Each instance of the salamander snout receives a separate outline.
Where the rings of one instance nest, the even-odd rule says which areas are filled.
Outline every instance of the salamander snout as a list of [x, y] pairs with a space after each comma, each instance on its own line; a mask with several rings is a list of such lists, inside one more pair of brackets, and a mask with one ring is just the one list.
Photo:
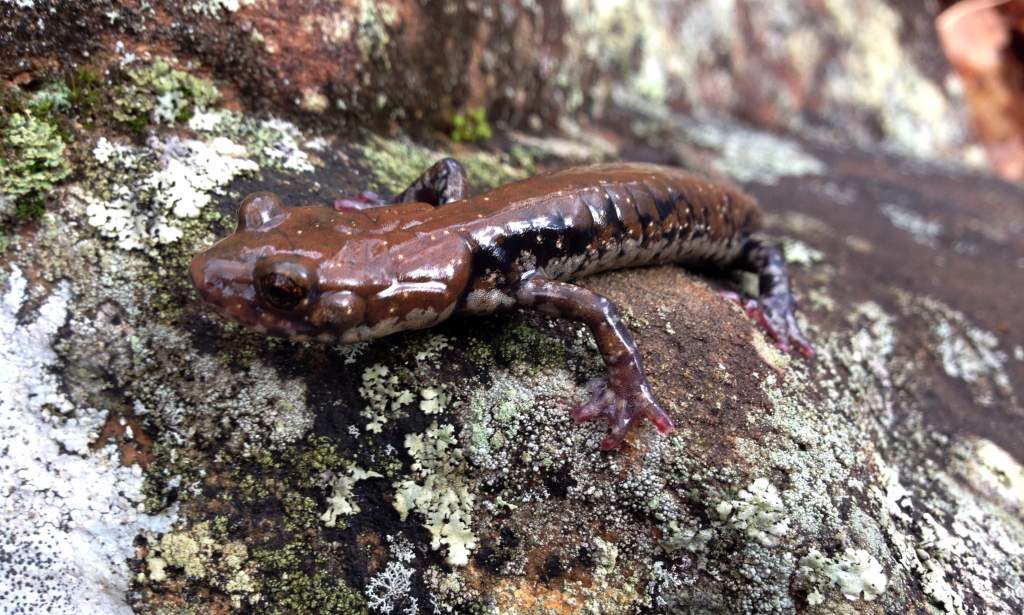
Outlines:
[[267, 333], [286, 336], [306, 336], [318, 333], [317, 329], [306, 318], [316, 298], [316, 285], [309, 268], [302, 260], [277, 257], [256, 259], [237, 257], [230, 238], [194, 258], [190, 267], [191, 280], [202, 299], [233, 320]]

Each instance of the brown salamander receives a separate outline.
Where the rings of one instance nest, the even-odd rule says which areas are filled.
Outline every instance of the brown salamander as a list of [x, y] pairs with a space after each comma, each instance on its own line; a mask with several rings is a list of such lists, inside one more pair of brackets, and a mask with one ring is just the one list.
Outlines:
[[644, 164], [612, 164], [573, 168], [523, 180], [472, 197], [467, 194], [464, 168], [450, 157], [437, 163], [392, 202], [384, 202], [371, 193], [337, 201], [334, 208], [315, 206], [285, 207], [273, 193], [250, 194], [240, 206], [236, 231], [194, 259], [190, 276], [203, 298], [229, 317], [269, 334], [361, 341], [438, 324], [454, 314], [488, 314], [506, 308], [525, 308], [584, 322], [592, 331], [608, 369], [608, 378], [591, 386], [592, 399], [571, 413], [573, 420], [606, 419], [611, 428], [601, 448], [617, 448], [632, 425], [644, 417], [665, 434], [673, 423], [652, 395], [633, 339], [610, 300], [567, 281], [609, 269], [664, 263], [711, 265], [759, 273], [760, 297], [747, 303], [747, 313], [756, 316], [783, 350], [793, 343], [806, 355], [814, 354], [794, 319], [794, 303], [780, 250], [749, 236], [759, 226], [760, 212], [752, 198], [737, 190], [676, 169]]

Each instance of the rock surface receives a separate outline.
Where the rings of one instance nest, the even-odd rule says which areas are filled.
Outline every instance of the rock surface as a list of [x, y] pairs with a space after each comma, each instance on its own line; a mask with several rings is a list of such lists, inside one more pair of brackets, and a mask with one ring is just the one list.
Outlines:
[[985, 155], [967, 132], [962, 86], [944, 61], [932, 23], [939, 9], [937, 2], [861, 0], [754, 2], [747, 0], [665, 0], [605, 2], [594, 0], [476, 2], [380, 0], [320, 0], [311, 4], [261, 0], [204, 0], [138, 3], [95, 0], [84, 5], [64, 0], [8, 0], [0, 3], [0, 77], [37, 88], [49, 75], [71, 73], [74, 67], [115, 68], [154, 56], [173, 56], [220, 80], [227, 101], [257, 109], [298, 113], [337, 126], [403, 126], [416, 129], [451, 128], [468, 110], [485, 109], [490, 120], [536, 129], [564, 124], [566, 118], [603, 116], [626, 98], [702, 116], [737, 116], [764, 128], [812, 131], [861, 146], [894, 148], [918, 156], [980, 163]]
[[[377, 3], [390, 33], [373, 48], [358, 46], [378, 25], [350, 17], [370, 3], [340, 2], [319, 9], [315, 27], [284, 3], [222, 1], [140, 9], [100, 2], [60, 23], [61, 3], [0, 3], [0, 54], [20, 61], [0, 99], [0, 220], [5, 228], [0, 307], [0, 524], [0, 611], [16, 613], [210, 613], [523, 613], [856, 612], [1019, 613], [1024, 607], [1024, 316], [1012, 299], [1024, 282], [1024, 190], [937, 159], [962, 160], [968, 150], [952, 94], [918, 88], [944, 82], [943, 70], [914, 62], [928, 43], [915, 12], [873, 2], [819, 3], [842, 50], [800, 72], [768, 70], [810, 55], [783, 44], [809, 16], [788, 2], [772, 13], [745, 3], [624, 4], [616, 14], [579, 1], [445, 12], [432, 5]], [[805, 328], [820, 354], [813, 363], [777, 353], [742, 312], [716, 294], [752, 283], [663, 267], [608, 273], [583, 282], [620, 305], [645, 359], [655, 392], [678, 425], [666, 438], [645, 427], [619, 453], [599, 453], [600, 426], [570, 424], [568, 412], [602, 364], [585, 328], [524, 313], [450, 322], [436, 329], [349, 347], [268, 339], [220, 320], [196, 299], [185, 274], [191, 255], [231, 229], [238, 200], [252, 190], [275, 190], [289, 203], [330, 201], [369, 188], [392, 194], [444, 153], [462, 157], [477, 188], [591, 159], [635, 159], [677, 164], [739, 181], [768, 212], [766, 235], [782, 243], [792, 267]], [[449, 24], [506, 67], [546, 66], [554, 72], [510, 71], [510, 89], [473, 88], [485, 68], [416, 108], [417, 80], [395, 87], [393, 68], [361, 57], [416, 58], [416, 25]], [[394, 107], [335, 107], [353, 74], [388, 92]], [[428, 125], [404, 124], [420, 138], [326, 129], [323, 122], [408, 123], [418, 110]], [[456, 54], [439, 63], [403, 67], [419, 80], [448, 79], [466, 61]], [[685, 47], [730, 51], [652, 68], [650, 57], [677, 57]], [[838, 75], [874, 94], [842, 100], [827, 84]], [[562, 133], [520, 133], [532, 113], [561, 124]], [[535, 43], [519, 55], [500, 55], [510, 33]], [[669, 35], [681, 28], [719, 41], [699, 45]], [[279, 45], [275, 52], [245, 50], [256, 34]], [[733, 27], [776, 19], [776, 29], [750, 26], [769, 42]], [[746, 121], [708, 118], [706, 109], [720, 106]], [[426, 129], [449, 121], [462, 143]], [[362, 58], [364, 68], [345, 74], [340, 57]], [[55, 69], [73, 55], [83, 64], [64, 73]], [[590, 34], [553, 47], [566, 31]], [[751, 124], [797, 130], [785, 137]], [[255, 110], [295, 113], [289, 122]], [[13, 24], [36, 35], [12, 39]], [[291, 32], [317, 32], [315, 44]], [[814, 107], [804, 95], [824, 89]]]

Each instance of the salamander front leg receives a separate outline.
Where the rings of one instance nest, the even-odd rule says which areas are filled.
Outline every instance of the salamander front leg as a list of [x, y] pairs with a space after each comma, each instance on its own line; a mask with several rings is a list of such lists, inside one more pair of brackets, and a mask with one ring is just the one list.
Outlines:
[[514, 296], [520, 307], [535, 309], [550, 315], [567, 318], [585, 323], [593, 333], [608, 369], [608, 377], [588, 384], [592, 396], [589, 401], [572, 412], [571, 417], [578, 422], [604, 418], [612, 428], [601, 444], [602, 451], [618, 448], [631, 427], [642, 418], [649, 419], [662, 434], [673, 430], [673, 423], [654, 398], [650, 390], [637, 349], [627, 328], [623, 325], [616, 309], [607, 298], [580, 287], [539, 277], [533, 277], [521, 283]]
[[448, 157], [440, 160], [429, 168], [403, 192], [395, 198], [395, 203], [416, 202], [428, 203], [437, 206], [461, 200], [465, 197], [468, 191], [468, 186], [465, 169], [456, 159]]
[[455, 158], [443, 158], [429, 168], [404, 191], [391, 201], [386, 201], [372, 191], [363, 191], [353, 199], [345, 198], [334, 201], [334, 208], [339, 211], [348, 210], [361, 210], [391, 206], [396, 204], [418, 202], [438, 206], [461, 200], [467, 195], [468, 186], [465, 168]]
[[390, 206], [392, 204], [382, 199], [376, 192], [366, 190], [361, 192], [353, 199], [346, 198], [338, 199], [334, 202], [334, 207], [336, 211], [350, 210], [354, 210], [358, 211], [380, 207]]
[[757, 273], [759, 277], [759, 299], [749, 299], [744, 302], [740, 296], [734, 293], [722, 293], [725, 297], [738, 303], [743, 306], [748, 315], [758, 321], [769, 334], [781, 350], [788, 351], [792, 342], [804, 356], [811, 357], [815, 355], [814, 349], [802, 333], [795, 319], [795, 300], [791, 291], [784, 258], [780, 250], [776, 247], [754, 239], [747, 239], [742, 251], [735, 264], [738, 268]]

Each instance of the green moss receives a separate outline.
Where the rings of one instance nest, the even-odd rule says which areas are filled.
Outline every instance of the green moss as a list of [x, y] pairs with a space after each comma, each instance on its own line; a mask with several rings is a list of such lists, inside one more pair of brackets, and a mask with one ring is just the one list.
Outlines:
[[453, 127], [451, 133], [451, 138], [458, 142], [462, 141], [467, 142], [479, 141], [489, 139], [492, 135], [492, 131], [486, 117], [486, 109], [482, 107], [478, 107], [461, 114], [456, 115], [452, 120]]
[[345, 459], [339, 452], [336, 443], [326, 436], [319, 436], [310, 440], [306, 449], [300, 456], [297, 466], [297, 473], [304, 476], [308, 476], [345, 468]]
[[27, 113], [13, 113], [2, 133], [3, 147], [9, 153], [0, 159], [0, 192], [12, 198], [14, 202], [14, 217], [19, 220], [33, 219], [41, 215], [46, 197], [55, 184], [70, 175], [70, 167], [65, 158], [66, 145], [55, 124]]
[[291, 492], [285, 495], [282, 502], [286, 520], [286, 526], [290, 531], [299, 532], [306, 529], [319, 526], [320, 513], [315, 500], [299, 493]]
[[404, 141], [373, 137], [358, 148], [371, 172], [374, 187], [396, 193], [401, 192], [440, 156], [424, 147]]
[[79, 115], [90, 115], [98, 106], [101, 100], [100, 76], [93, 70], [83, 66], [69, 75], [66, 79], [66, 85], [71, 106]]
[[473, 339], [469, 341], [465, 356], [474, 364], [481, 367], [493, 365], [494, 361], [494, 351], [492, 347], [483, 341], [477, 339]]
[[531, 370], [564, 367], [566, 363], [565, 346], [559, 339], [545, 334], [526, 322], [516, 321], [504, 326], [495, 341], [495, 352], [499, 358], [515, 367]]
[[[296, 541], [279, 548], [265, 549], [256, 553], [254, 557], [262, 575], [266, 580], [262, 592], [266, 599], [264, 612], [272, 614], [286, 614], [325, 613], [343, 615], [366, 614], [367, 610], [365, 602], [360, 594], [349, 586], [341, 579], [323, 570], [323, 562], [313, 554], [317, 551], [305, 541]], [[306, 569], [316, 570], [310, 574], [302, 571]]]
[[263, 469], [267, 471], [276, 470], [280, 469], [283, 465], [283, 461], [280, 456], [276, 455], [271, 451], [266, 449], [261, 449], [253, 452], [253, 461], [259, 465]]
[[475, 152], [464, 156], [459, 159], [465, 167], [472, 186], [478, 189], [490, 188], [524, 178], [532, 172], [532, 167], [522, 168], [514, 166], [505, 154], [500, 156], [483, 152]]
[[[151, 122], [169, 124], [188, 120], [197, 108], [207, 108], [219, 100], [221, 94], [212, 83], [175, 68], [167, 59], [159, 59], [149, 66], [131, 69], [126, 72], [127, 82], [117, 87], [113, 99], [113, 117], [138, 133]], [[83, 92], [88, 92], [90, 83], [87, 79]]]
[[[374, 136], [358, 147], [365, 163], [371, 172], [373, 187], [395, 193], [401, 192], [437, 160], [450, 154], [436, 151], [402, 140], [387, 139]], [[479, 152], [459, 156], [460, 161], [466, 168], [470, 183], [476, 189], [489, 188], [525, 177], [532, 169], [516, 167], [506, 156]]]

